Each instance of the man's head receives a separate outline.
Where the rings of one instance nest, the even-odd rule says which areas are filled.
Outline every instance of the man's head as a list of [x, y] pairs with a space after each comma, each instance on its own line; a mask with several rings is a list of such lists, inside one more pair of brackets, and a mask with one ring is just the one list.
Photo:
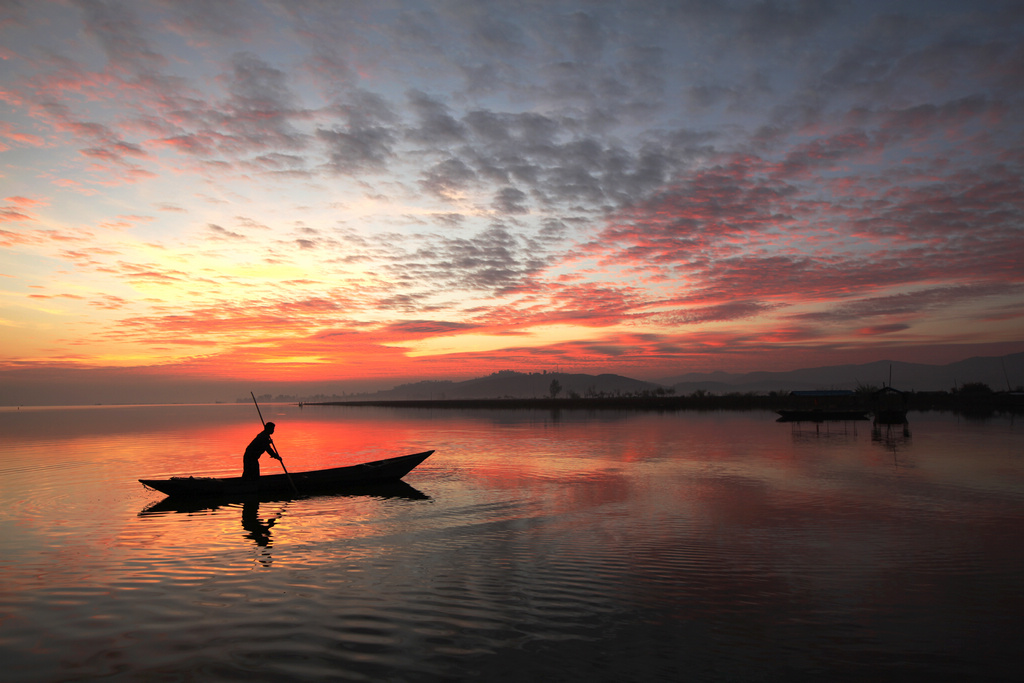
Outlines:
[[275, 423], [271, 422], [267, 422], [265, 425], [265, 431], [270, 434], [273, 434], [275, 429]]

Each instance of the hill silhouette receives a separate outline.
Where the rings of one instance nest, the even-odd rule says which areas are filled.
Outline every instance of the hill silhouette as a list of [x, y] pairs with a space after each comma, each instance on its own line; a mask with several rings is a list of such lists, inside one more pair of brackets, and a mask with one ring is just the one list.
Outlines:
[[816, 367], [783, 372], [756, 372], [737, 374], [723, 372], [691, 373], [666, 378], [658, 382], [643, 381], [615, 374], [600, 374], [500, 371], [487, 376], [461, 381], [431, 380], [399, 385], [391, 389], [348, 397], [360, 400], [462, 400], [508, 398], [525, 399], [552, 398], [552, 383], [557, 382], [557, 398], [583, 398], [640, 396], [689, 395], [695, 392], [716, 394], [789, 392], [795, 390], [824, 389], [855, 389], [866, 386], [879, 387], [890, 384], [906, 391], [948, 391], [966, 383], [984, 383], [997, 391], [1024, 386], [1024, 352], [1000, 357], [976, 357], [942, 366], [891, 361], [879, 361], [865, 364]]
[[948, 391], [969, 382], [981, 382], [996, 390], [1016, 389], [1024, 384], [1024, 352], [997, 357], [975, 357], [945, 365], [934, 365], [893, 361], [879, 361], [865, 364], [816, 367], [783, 372], [756, 372], [736, 374], [722, 372], [702, 373], [689, 373], [662, 379], [657, 383], [675, 389], [676, 393], [688, 394], [698, 390], [716, 393], [747, 392], [761, 393], [810, 389], [855, 389], [859, 386], [891, 384], [899, 389], [917, 391]]
[[526, 373], [508, 370], [502, 370], [487, 376], [463, 381], [444, 381], [430, 380], [396, 386], [392, 389], [358, 396], [365, 400], [449, 400], [505, 398], [552, 398], [552, 385], [556, 382], [557, 396], [562, 398], [634, 395], [659, 392], [665, 393], [666, 388], [658, 384], [613, 374], [590, 375], [586, 374], [538, 372]]

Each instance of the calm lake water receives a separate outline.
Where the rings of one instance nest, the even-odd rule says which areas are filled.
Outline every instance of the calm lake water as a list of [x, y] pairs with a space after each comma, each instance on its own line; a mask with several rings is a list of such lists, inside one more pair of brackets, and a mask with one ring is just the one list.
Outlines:
[[[0, 657], [5, 681], [143, 680], [568, 681], [1019, 680], [1024, 619], [1024, 429], [1006, 417], [973, 423], [948, 414], [910, 413], [910, 431], [873, 434], [871, 424], [783, 425], [764, 412], [675, 413], [410, 410], [264, 405], [264, 417], [279, 424], [274, 438], [291, 472], [437, 449], [434, 455], [404, 479], [410, 488], [392, 497], [338, 495], [181, 511], [161, 508], [162, 495], [145, 489], [135, 480], [185, 474], [238, 475], [244, 446], [261, 428], [253, 406], [243, 405], [0, 409], [0, 577]], [[279, 464], [263, 457], [263, 472], [277, 472]]]

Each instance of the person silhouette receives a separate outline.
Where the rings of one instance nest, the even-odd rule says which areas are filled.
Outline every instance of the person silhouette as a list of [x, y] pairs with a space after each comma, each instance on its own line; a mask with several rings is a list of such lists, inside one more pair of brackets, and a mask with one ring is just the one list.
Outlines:
[[275, 423], [267, 422], [262, 430], [250, 443], [245, 450], [243, 458], [243, 471], [242, 478], [248, 480], [257, 480], [260, 476], [259, 459], [263, 453], [268, 453], [272, 458], [281, 460], [274, 447], [271, 437], [275, 430]]

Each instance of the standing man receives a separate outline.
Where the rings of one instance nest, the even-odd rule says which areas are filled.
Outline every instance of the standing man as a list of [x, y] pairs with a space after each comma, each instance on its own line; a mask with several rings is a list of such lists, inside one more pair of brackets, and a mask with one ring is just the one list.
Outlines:
[[243, 458], [243, 471], [242, 478], [248, 480], [257, 480], [260, 475], [259, 459], [263, 453], [268, 453], [271, 457], [280, 461], [281, 459], [274, 448], [271, 438], [276, 426], [273, 422], [267, 422], [264, 428], [251, 442], [246, 448]]

